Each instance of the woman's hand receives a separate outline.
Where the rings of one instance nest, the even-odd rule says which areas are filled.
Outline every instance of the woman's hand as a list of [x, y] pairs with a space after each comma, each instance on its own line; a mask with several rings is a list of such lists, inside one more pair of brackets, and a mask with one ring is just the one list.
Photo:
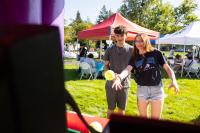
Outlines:
[[179, 92], [179, 88], [177, 83], [175, 75], [173, 71], [166, 62], [163, 66], [163, 67], [167, 73], [170, 78], [172, 79], [172, 83], [171, 84], [168, 88], [169, 89], [173, 87], [176, 94]]
[[172, 84], [168, 87], [169, 88], [167, 89], [174, 88], [174, 92], [177, 94], [179, 91], [179, 87], [176, 81], [172, 81]]
[[120, 91], [123, 87], [121, 84], [121, 77], [120, 79], [119, 75], [116, 75], [114, 79], [113, 78], [113, 83], [112, 88], [115, 88], [117, 91], [119, 89]]

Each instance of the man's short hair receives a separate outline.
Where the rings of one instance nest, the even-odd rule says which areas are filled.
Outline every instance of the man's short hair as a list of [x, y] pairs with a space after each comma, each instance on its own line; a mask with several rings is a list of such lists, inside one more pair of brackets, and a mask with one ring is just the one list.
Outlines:
[[121, 25], [120, 25], [116, 27], [115, 26], [114, 33], [117, 34], [122, 34], [120, 35], [124, 34], [127, 34], [128, 32], [127, 28], [125, 26]]
[[89, 53], [88, 56], [88, 58], [94, 58], [94, 55], [91, 53]]

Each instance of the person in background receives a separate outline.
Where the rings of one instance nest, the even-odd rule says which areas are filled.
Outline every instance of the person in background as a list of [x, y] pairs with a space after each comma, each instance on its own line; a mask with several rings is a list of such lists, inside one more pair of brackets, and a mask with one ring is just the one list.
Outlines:
[[187, 71], [192, 64], [194, 60], [193, 59], [193, 55], [191, 50], [189, 49], [187, 54], [185, 55], [186, 57], [184, 67], [185, 71], [186, 69]]
[[174, 65], [173, 70], [176, 72], [181, 72], [183, 65], [182, 66], [183, 60], [183, 59], [181, 55], [177, 54], [176, 55], [174, 61]]
[[137, 101], [138, 105], [139, 113], [141, 117], [147, 117], [148, 110], [148, 106], [150, 103], [151, 107], [151, 118], [156, 119], [160, 119], [163, 107], [164, 101], [164, 93], [163, 84], [161, 78], [161, 73], [160, 66], [164, 68], [170, 78], [171, 78], [172, 82], [169, 88], [174, 87], [176, 94], [179, 90], [179, 88], [173, 70], [170, 68], [165, 59], [160, 51], [152, 47], [150, 43], [149, 37], [145, 34], [141, 33], [143, 34], [137, 34], [135, 38], [135, 42], [133, 54], [128, 66], [119, 74], [117, 74], [112, 87], [120, 89], [122, 88], [121, 80], [122, 82], [126, 76], [130, 74], [132, 70], [136, 70], [137, 95]]
[[184, 56], [186, 56], [188, 60], [192, 60], [193, 56], [192, 50], [189, 49], [187, 54]]
[[[85, 43], [81, 43], [80, 46], [79, 51], [79, 55], [78, 53], [77, 59], [80, 63], [84, 61], [87, 55], [87, 48]], [[79, 66], [78, 73], [82, 72], [81, 71], [81, 68]]]
[[96, 71], [96, 67], [94, 57], [92, 53], [89, 53], [91, 54], [87, 54], [89, 55], [82, 61], [88, 63], [90, 65], [92, 73], [95, 73]]
[[82, 57], [85, 58], [87, 55], [87, 48], [85, 43], [81, 43], [80, 46], [79, 51], [78, 60], [79, 62]]
[[173, 48], [169, 51], [169, 54], [168, 59], [174, 59], [174, 57], [175, 47], [171, 47]]
[[[133, 51], [133, 47], [128, 44], [125, 42], [127, 35], [128, 32], [126, 27], [121, 25], [114, 28], [114, 35], [116, 42], [116, 44], [114, 44], [105, 51], [105, 54], [103, 58], [104, 60], [104, 72], [110, 69], [111, 70], [115, 72], [113, 73], [121, 73], [123, 69], [125, 69], [131, 57]], [[108, 81], [107, 79], [105, 87], [106, 89], [106, 94], [108, 107], [107, 116], [109, 118], [111, 114], [112, 113], [113, 113], [117, 105], [118, 110], [118, 114], [124, 115], [127, 101], [128, 93], [130, 86], [130, 76], [126, 76], [122, 82], [122, 89], [116, 90], [118, 89], [112, 88], [113, 81]]]

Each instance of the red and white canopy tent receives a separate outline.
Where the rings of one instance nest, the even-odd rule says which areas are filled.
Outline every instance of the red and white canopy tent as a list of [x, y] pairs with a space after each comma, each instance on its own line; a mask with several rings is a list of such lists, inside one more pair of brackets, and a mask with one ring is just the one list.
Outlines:
[[78, 39], [81, 40], [85, 39], [90, 40], [110, 40], [113, 36], [113, 31], [115, 27], [119, 25], [123, 25], [127, 27], [128, 31], [127, 40], [133, 40], [137, 33], [144, 33], [150, 36], [150, 39], [154, 39], [159, 38], [159, 32], [154, 31], [140, 26], [132, 22], [125, 18], [119, 13], [115, 13], [107, 19], [102, 22], [99, 24], [95, 25], [92, 27], [88, 29], [78, 32]]

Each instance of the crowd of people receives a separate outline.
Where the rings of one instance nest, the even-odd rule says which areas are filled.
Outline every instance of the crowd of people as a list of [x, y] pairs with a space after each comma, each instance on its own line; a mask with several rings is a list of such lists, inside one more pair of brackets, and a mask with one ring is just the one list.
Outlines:
[[[97, 61], [94, 59], [94, 55], [92, 53], [88, 53], [88, 51], [86, 45], [87, 44], [82, 43], [80, 46], [78, 58], [78, 60], [80, 63], [85, 62], [89, 64], [90, 66], [91, 71], [94, 76], [94, 78], [101, 77], [102, 74], [101, 74], [103, 70], [104, 65], [101, 61]], [[79, 72], [81, 72], [81, 68], [79, 66]]]
[[169, 55], [169, 56], [165, 58], [169, 61], [168, 62], [176, 74], [177, 73], [178, 73], [182, 75], [185, 73], [187, 73], [187, 72], [193, 64], [198, 63], [200, 62], [199, 58], [193, 56], [193, 54], [192, 50], [189, 49], [187, 52], [187, 55], [186, 53], [184, 58], [182, 55], [178, 54], [177, 53], [174, 57], [174, 53], [175, 49], [174, 47], [170, 50]]

